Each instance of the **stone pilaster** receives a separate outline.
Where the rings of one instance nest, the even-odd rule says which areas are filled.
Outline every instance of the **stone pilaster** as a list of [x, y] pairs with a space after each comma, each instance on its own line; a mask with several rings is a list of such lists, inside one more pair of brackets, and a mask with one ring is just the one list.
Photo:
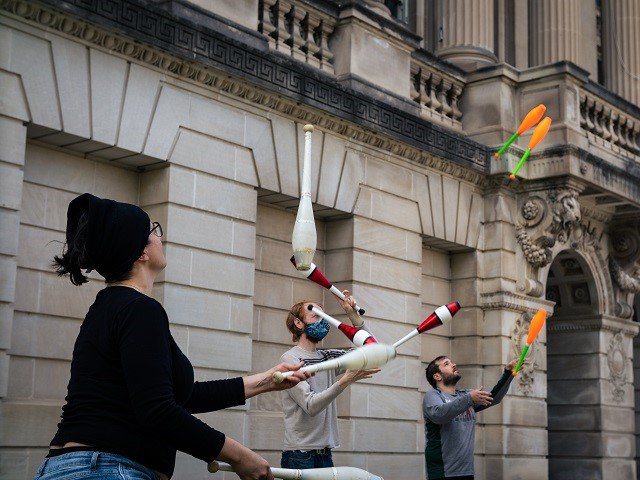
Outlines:
[[26, 138], [26, 128], [20, 120], [12, 118], [0, 117], [0, 398], [6, 397], [9, 372], [9, 357], [7, 352], [10, 348], [13, 317], [17, 268], [16, 257], [18, 253], [20, 214], [22, 202], [23, 169]]
[[[520, 353], [532, 314], [541, 306], [550, 311], [549, 302], [519, 293], [516, 282], [521, 265], [517, 262], [517, 245], [515, 239], [516, 197], [514, 192], [497, 184], [485, 195], [485, 217], [479, 276], [482, 280], [482, 292], [480, 296], [481, 314], [476, 322], [479, 363], [482, 367], [482, 376], [477, 379], [487, 389], [491, 389], [501, 375], [503, 365]], [[513, 382], [506, 397], [501, 404], [485, 411], [479, 416], [477, 452], [481, 457], [475, 461], [484, 469], [476, 472], [479, 478], [507, 479], [511, 478], [536, 479], [546, 479], [547, 467], [546, 409], [545, 400], [546, 392], [545, 383], [546, 357], [545, 336], [543, 332], [532, 349], [521, 372]]]
[[581, 0], [539, 0], [533, 4], [529, 11], [530, 19], [530, 66], [542, 65], [564, 60], [570, 61], [589, 71], [593, 79], [597, 73], [596, 54], [596, 27], [595, 2], [585, 2]]
[[450, 0], [442, 3], [442, 41], [437, 52], [440, 57], [449, 61], [468, 71], [474, 70], [483, 65], [495, 63], [497, 59], [494, 50], [494, 0], [479, 0], [471, 2], [463, 0]]
[[604, 77], [605, 85], [614, 92], [635, 104], [640, 103], [640, 3], [636, 0], [618, 0], [602, 2], [602, 16], [603, 26], [602, 37], [603, 47]]
[[[341, 82], [372, 92], [377, 91], [369, 85], [380, 87], [401, 97], [410, 98], [410, 53], [417, 45], [418, 37], [414, 37], [401, 30], [395, 31], [379, 20], [354, 8], [347, 8], [341, 14], [333, 34], [329, 40], [329, 48], [333, 54], [333, 62], [335, 74]], [[373, 1], [368, 4], [374, 12], [379, 14], [387, 9], [383, 3]], [[386, 75], [390, 71], [398, 72], [396, 76]]]

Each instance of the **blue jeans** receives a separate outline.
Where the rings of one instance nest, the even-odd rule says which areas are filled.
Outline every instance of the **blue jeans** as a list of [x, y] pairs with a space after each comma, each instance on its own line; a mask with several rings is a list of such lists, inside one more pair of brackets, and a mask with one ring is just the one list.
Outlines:
[[75, 480], [86, 479], [119, 480], [159, 480], [158, 475], [151, 469], [120, 455], [98, 452], [81, 451], [73, 452], [50, 458], [46, 458], [40, 466], [33, 480]]
[[298, 469], [325, 468], [334, 466], [332, 460], [331, 449], [326, 448], [322, 450], [313, 450], [304, 452], [299, 450], [291, 451], [282, 451], [281, 468]]

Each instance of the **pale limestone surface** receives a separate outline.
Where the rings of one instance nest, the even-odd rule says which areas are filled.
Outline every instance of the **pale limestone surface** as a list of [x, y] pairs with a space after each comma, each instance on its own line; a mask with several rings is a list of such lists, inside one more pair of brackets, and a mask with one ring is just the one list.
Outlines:
[[[271, 368], [292, 342], [283, 322], [290, 305], [304, 298], [319, 301], [336, 317], [346, 319], [330, 294], [298, 275], [288, 261], [302, 158], [302, 122], [261, 108], [109, 52], [11, 19], [2, 21], [0, 39], [5, 48], [0, 54], [0, 346], [0, 469], [12, 478], [29, 478], [38, 466], [60, 415], [73, 342], [87, 308], [103, 284], [94, 272], [88, 285], [76, 289], [50, 271], [49, 262], [64, 237], [66, 205], [77, 194], [85, 191], [141, 205], [166, 228], [165, 249], [169, 264], [153, 291], [170, 314], [172, 335], [194, 364], [197, 379], [225, 378]], [[464, 307], [450, 327], [442, 327], [404, 345], [397, 358], [373, 378], [352, 387], [339, 400], [341, 447], [335, 454], [336, 462], [366, 468], [389, 479], [424, 479], [424, 433], [420, 406], [426, 386], [423, 367], [438, 354], [450, 355], [463, 371], [462, 387], [492, 386], [500, 376], [501, 366], [513, 356], [514, 330], [523, 311], [550, 305], [540, 298], [522, 295], [516, 286], [526, 265], [515, 239], [519, 202], [514, 191], [490, 185], [486, 188], [319, 128], [314, 132], [312, 194], [317, 208], [335, 209], [317, 223], [319, 239], [315, 261], [340, 288], [350, 288], [367, 311], [366, 319], [379, 340], [391, 343], [405, 334], [439, 305], [458, 299]], [[534, 479], [598, 473], [605, 479], [630, 478], [635, 473], [634, 400], [632, 328], [625, 333], [621, 349], [626, 370], [621, 400], [612, 391], [609, 358], [612, 325], [605, 329], [544, 331], [538, 339], [536, 369], [526, 382], [517, 378], [503, 404], [480, 414], [476, 434], [476, 478]], [[551, 133], [543, 147], [569, 141], [613, 157], [623, 152], [580, 133], [580, 94], [571, 81], [539, 80], [558, 72], [540, 70], [537, 84], [517, 91], [508, 83], [478, 76], [465, 90], [463, 126], [476, 140], [498, 143], [520, 114], [543, 99], [566, 126]], [[409, 56], [396, 38], [362, 25], [341, 27], [333, 41], [352, 40], [336, 47], [336, 73], [358, 75], [401, 96], [409, 96], [409, 76], [382, 76], [385, 70], [409, 71]], [[205, 420], [278, 464], [283, 426], [278, 396], [270, 394], [252, 399], [243, 407], [201, 416]], [[202, 7], [254, 29], [257, 23], [257, 1], [201, 3]], [[208, 478], [201, 463], [180, 454], [175, 478]], [[480, 32], [470, 43], [491, 48], [493, 31]], [[348, 342], [334, 330], [324, 344], [347, 347]], [[545, 165], [524, 172], [542, 179], [554, 166]], [[104, 148], [109, 164], [83, 153]], [[43, 133], [59, 132], [28, 142], [26, 130]], [[584, 58], [588, 44], [571, 46], [582, 50], [565, 58]], [[630, 98], [631, 88], [618, 82], [613, 89]], [[571, 25], [556, 22], [557, 34], [573, 32]], [[493, 173], [513, 161], [491, 163]], [[371, 56], [371, 46], [379, 51], [375, 62], [366, 62]], [[143, 172], [134, 171], [131, 166], [155, 166]], [[484, 16], [489, 1], [476, 5]], [[78, 141], [62, 151], [53, 147], [72, 142]], [[465, 40], [447, 37], [452, 46]], [[504, 78], [518, 78], [506, 68]], [[543, 58], [561, 58], [553, 51]], [[601, 285], [600, 297], [610, 293]]]

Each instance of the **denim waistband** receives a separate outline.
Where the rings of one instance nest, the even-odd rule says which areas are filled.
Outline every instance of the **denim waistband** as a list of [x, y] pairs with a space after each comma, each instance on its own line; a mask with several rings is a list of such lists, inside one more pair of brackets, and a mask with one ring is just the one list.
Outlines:
[[301, 450], [290, 450], [290, 452], [311, 453], [318, 455], [322, 455], [331, 454], [331, 448], [327, 447], [325, 447], [321, 449]]
[[38, 474], [41, 475], [45, 473], [50, 469], [55, 469], [61, 466], [87, 466], [91, 468], [95, 468], [101, 466], [111, 466], [124, 465], [144, 472], [154, 478], [158, 478], [158, 474], [153, 470], [141, 464], [121, 455], [96, 451], [76, 451], [45, 459], [41, 465]]

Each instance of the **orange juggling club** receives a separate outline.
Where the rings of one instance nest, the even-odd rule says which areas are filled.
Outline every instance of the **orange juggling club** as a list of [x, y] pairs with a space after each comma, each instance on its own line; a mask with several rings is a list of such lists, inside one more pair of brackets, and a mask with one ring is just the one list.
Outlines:
[[521, 367], [530, 346], [536, 338], [545, 322], [546, 318], [546, 311], [543, 309], [539, 309], [536, 313], [531, 321], [528, 334], [526, 341], [526, 344], [523, 349], [517, 364], [512, 373], [514, 377], [518, 374], [517, 373]]
[[515, 133], [508, 140], [499, 151], [494, 154], [494, 158], [499, 158], [520, 135], [531, 128], [540, 121], [546, 110], [546, 106], [544, 104], [540, 104], [529, 111]]
[[551, 117], [545, 117], [536, 127], [533, 133], [532, 137], [530, 141], [527, 149], [513, 171], [509, 176], [510, 180], [515, 180], [517, 173], [524, 164], [530, 154], [532, 149], [546, 136], [549, 130], [551, 123]]

